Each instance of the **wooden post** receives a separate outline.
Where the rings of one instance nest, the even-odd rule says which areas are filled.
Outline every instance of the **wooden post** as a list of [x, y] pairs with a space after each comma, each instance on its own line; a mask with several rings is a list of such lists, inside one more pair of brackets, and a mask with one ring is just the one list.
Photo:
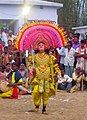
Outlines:
[[28, 64], [27, 66], [28, 62], [28, 50], [26, 50], [26, 67], [28, 70]]
[[83, 78], [81, 81], [81, 90], [83, 93]]

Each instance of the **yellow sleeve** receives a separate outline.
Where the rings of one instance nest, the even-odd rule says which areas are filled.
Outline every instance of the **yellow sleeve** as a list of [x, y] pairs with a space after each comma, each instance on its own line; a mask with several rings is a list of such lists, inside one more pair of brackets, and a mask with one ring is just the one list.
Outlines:
[[55, 64], [56, 58], [52, 55], [50, 55], [50, 62], [51, 64]]
[[56, 75], [58, 74], [59, 76], [61, 73], [61, 72], [59, 68], [58, 64], [56, 64], [56, 59], [52, 54], [50, 57], [50, 63], [51, 75], [53, 83], [55, 80], [54, 80]]
[[28, 67], [29, 69], [33, 67], [34, 65], [34, 63], [35, 55], [32, 56], [31, 54], [28, 58]]
[[56, 59], [52, 54], [52, 62], [53, 60], [55, 74], [58, 73], [56, 74], [61, 75], [61, 72], [59, 67], [57, 63], [56, 64]]
[[59, 64], [54, 64], [54, 69], [56, 74], [57, 73], [59, 75], [61, 75], [61, 71], [58, 65]]
[[23, 82], [22, 77], [18, 82], [18, 83], [22, 83]]

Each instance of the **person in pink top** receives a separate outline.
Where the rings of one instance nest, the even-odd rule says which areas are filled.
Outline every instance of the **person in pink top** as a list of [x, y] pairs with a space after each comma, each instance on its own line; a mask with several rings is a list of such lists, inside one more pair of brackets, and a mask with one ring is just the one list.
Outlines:
[[80, 47], [76, 49], [76, 53], [77, 61], [76, 68], [80, 67], [81, 71], [82, 69], [87, 75], [87, 50], [85, 44], [86, 46], [85, 41], [86, 40], [81, 40], [81, 42]]

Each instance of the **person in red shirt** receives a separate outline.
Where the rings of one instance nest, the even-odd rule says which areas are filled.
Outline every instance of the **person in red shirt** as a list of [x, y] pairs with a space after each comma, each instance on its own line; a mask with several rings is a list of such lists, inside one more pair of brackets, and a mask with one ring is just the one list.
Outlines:
[[1, 38], [0, 39], [0, 47], [1, 51], [3, 48], [3, 44]]

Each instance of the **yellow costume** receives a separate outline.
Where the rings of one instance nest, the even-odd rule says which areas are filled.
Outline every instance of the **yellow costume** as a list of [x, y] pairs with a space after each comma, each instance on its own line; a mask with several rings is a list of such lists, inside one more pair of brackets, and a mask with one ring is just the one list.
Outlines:
[[43, 101], [43, 105], [46, 106], [48, 102], [48, 100], [50, 96], [55, 94], [55, 89], [54, 84], [55, 86], [55, 79], [54, 81], [55, 74], [56, 72], [60, 73], [60, 71], [57, 65], [55, 65], [55, 57], [51, 55], [49, 55], [45, 53], [37, 53], [36, 55], [32, 56], [29, 57], [29, 67], [31, 68], [34, 63], [34, 67], [36, 71], [36, 74], [32, 81], [33, 89], [32, 94], [35, 106], [40, 106], [41, 102], [41, 97]]

